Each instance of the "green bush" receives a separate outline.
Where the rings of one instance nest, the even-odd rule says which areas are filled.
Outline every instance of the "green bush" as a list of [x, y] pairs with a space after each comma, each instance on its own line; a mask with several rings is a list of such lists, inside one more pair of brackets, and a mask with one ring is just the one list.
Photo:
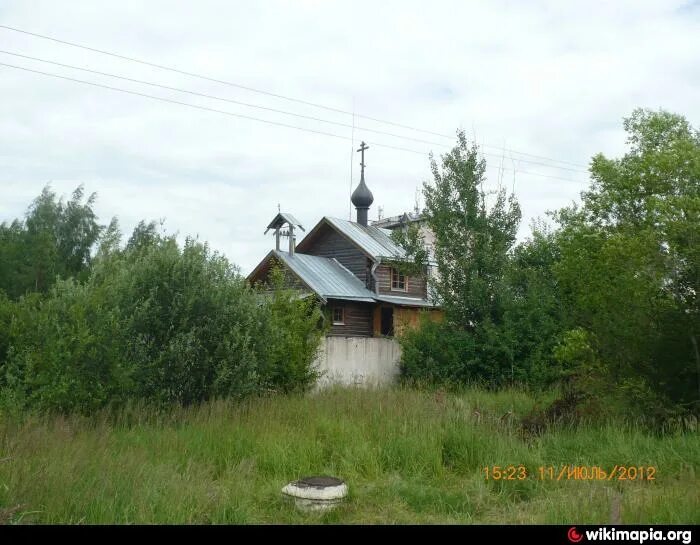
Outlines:
[[321, 325], [322, 315], [316, 300], [312, 297], [300, 298], [296, 291], [283, 289], [281, 282], [273, 277], [273, 289], [268, 298], [263, 329], [257, 335], [264, 340], [262, 353], [260, 357], [262, 374], [265, 386], [276, 391], [287, 392], [306, 389], [314, 384], [319, 375], [317, 370], [309, 364], [315, 359], [323, 333]]
[[[73, 280], [58, 281], [45, 298], [35, 294], [18, 300], [6, 343], [10, 345], [3, 373], [3, 399], [13, 405], [49, 410], [85, 412], [135, 399], [161, 405], [173, 403], [186, 405], [217, 397], [237, 397], [264, 390], [291, 390], [307, 388], [317, 378], [312, 365], [321, 335], [317, 327], [319, 311], [314, 301], [298, 299], [282, 288], [265, 295], [252, 290], [224, 257], [211, 252], [206, 245], [188, 239], [181, 250], [173, 238], [154, 237], [141, 244], [130, 244], [126, 250], [107, 253], [95, 261], [91, 274], [83, 284]], [[2, 313], [0, 300], [0, 349], [3, 341]]]
[[399, 339], [402, 347], [401, 369], [404, 380], [456, 386], [471, 384], [480, 384], [491, 387], [496, 387], [517, 382], [527, 382], [527, 370], [522, 368], [522, 361], [515, 361], [511, 359], [509, 348], [499, 330], [490, 323], [486, 323], [477, 328], [470, 330], [461, 329], [447, 322], [434, 322], [427, 317], [423, 317], [418, 328], [406, 331]]
[[700, 189], [700, 134], [683, 117], [663, 111], [636, 110], [624, 122], [629, 148], [621, 158], [608, 158], [599, 153], [591, 162], [591, 186], [582, 196], [582, 204], [558, 211], [560, 260], [552, 267], [573, 324], [589, 333], [591, 349], [600, 365], [597, 395], [611, 395], [624, 400], [628, 411], [659, 421], [674, 417], [697, 417], [700, 413], [700, 354], [697, 348], [700, 335]]
[[407, 381], [423, 382], [439, 384], [448, 384], [459, 379], [461, 368], [461, 352], [457, 333], [448, 323], [431, 321], [425, 316], [421, 316], [419, 327], [415, 329], [407, 328], [399, 338], [402, 350], [401, 361], [400, 365], [402, 378]]
[[514, 200], [506, 201], [502, 191], [497, 194], [490, 212], [481, 189], [484, 167], [475, 147], [468, 148], [462, 134], [459, 146], [443, 157], [442, 170], [432, 161], [435, 184], [425, 184], [426, 221], [435, 233], [435, 259], [441, 272], [432, 280], [445, 314], [445, 324], [426, 324], [403, 337], [403, 373], [406, 378], [448, 383], [482, 382], [495, 386], [511, 382], [540, 387], [558, 383], [563, 396], [544, 413], [597, 414], [620, 410], [655, 424], [692, 420], [700, 414], [700, 164], [700, 133], [680, 115], [639, 109], [624, 121], [629, 147], [621, 158], [593, 157], [590, 166], [591, 183], [579, 203], [551, 213], [559, 227], [553, 232], [536, 225], [530, 240], [514, 245], [519, 214]]
[[[534, 334], [528, 346], [527, 330], [513, 330], [487, 322], [474, 329], [468, 330], [458, 328], [448, 322], [436, 322], [423, 317], [418, 328], [404, 332], [399, 339], [402, 349], [401, 370], [403, 379], [409, 382], [424, 382], [449, 386], [479, 384], [490, 387], [498, 387], [515, 384], [540, 390], [557, 383], [565, 376], [564, 367], [555, 361], [548, 348], [554, 341], [545, 335], [538, 343]], [[517, 341], [522, 341], [522, 345], [518, 346]]]
[[13, 303], [8, 299], [4, 292], [0, 288], [0, 387], [2, 384], [2, 370], [6, 359], [10, 338], [10, 327], [12, 312], [12, 307]]
[[5, 399], [11, 399], [16, 405], [46, 409], [68, 410], [75, 409], [91, 410], [104, 405], [126, 390], [122, 382], [128, 378], [118, 353], [122, 334], [116, 312], [105, 304], [104, 291], [91, 289], [89, 285], [81, 285], [72, 280], [57, 281], [46, 300], [35, 294], [21, 298], [17, 305], [10, 332], [10, 347], [5, 368]]

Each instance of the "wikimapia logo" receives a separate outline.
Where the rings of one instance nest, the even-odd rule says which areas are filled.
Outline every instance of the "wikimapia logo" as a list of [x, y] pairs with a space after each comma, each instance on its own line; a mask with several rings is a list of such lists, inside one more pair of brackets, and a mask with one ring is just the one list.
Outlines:
[[610, 528], [600, 527], [596, 530], [585, 530], [583, 534], [574, 527], [570, 527], [567, 533], [568, 540], [572, 543], [580, 543], [584, 538], [584, 533], [587, 541], [620, 541], [633, 542], [642, 544], [648, 541], [679, 541], [686, 545], [692, 543], [692, 530], [669, 530], [665, 532], [662, 530], [654, 530], [652, 527], [647, 530], [622, 530], [614, 528]]
[[577, 531], [575, 527], [571, 527], [567, 533], [567, 536], [570, 542], [575, 543], [576, 543], [580, 542], [583, 538], [583, 536], [579, 533]]

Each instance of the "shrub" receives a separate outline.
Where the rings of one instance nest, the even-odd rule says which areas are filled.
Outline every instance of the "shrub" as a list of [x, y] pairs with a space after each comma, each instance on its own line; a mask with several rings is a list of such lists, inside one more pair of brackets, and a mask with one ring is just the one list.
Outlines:
[[3, 398], [15, 404], [47, 410], [90, 412], [100, 407], [136, 399], [161, 405], [173, 403], [187, 405], [215, 397], [240, 397], [263, 389], [290, 390], [307, 388], [316, 377], [312, 365], [321, 335], [317, 328], [319, 310], [313, 301], [299, 300], [286, 290], [276, 289], [267, 298], [252, 290], [224, 257], [210, 251], [206, 245], [189, 239], [181, 250], [173, 238], [158, 237], [99, 258], [86, 282], [59, 281], [44, 299], [37, 295], [23, 297], [16, 305], [15, 318], [10, 329], [8, 359], [4, 369]]
[[470, 330], [461, 329], [447, 322], [435, 322], [423, 317], [418, 328], [406, 330], [399, 339], [402, 348], [401, 371], [404, 380], [456, 386], [476, 383], [492, 387], [516, 384], [542, 389], [555, 383], [562, 377], [562, 367], [556, 364], [548, 354], [536, 354], [529, 357], [517, 357], [526, 351], [515, 344], [505, 328], [486, 322]]
[[2, 384], [2, 370], [6, 359], [10, 338], [10, 327], [12, 312], [12, 307], [13, 303], [8, 299], [4, 292], [0, 288], [0, 387]]

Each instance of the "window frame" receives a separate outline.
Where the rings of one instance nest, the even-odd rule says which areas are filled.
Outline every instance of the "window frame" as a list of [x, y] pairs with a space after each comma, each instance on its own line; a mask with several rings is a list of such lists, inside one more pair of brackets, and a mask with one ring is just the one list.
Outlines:
[[[402, 273], [395, 267], [391, 267], [390, 275], [390, 287], [391, 291], [404, 292], [408, 292], [408, 276]], [[400, 281], [403, 277], [403, 287], [400, 287]], [[395, 283], [394, 278], [395, 274], [397, 278], [396, 283], [397, 287], [394, 286]]]
[[[345, 325], [344, 318], [344, 307], [342, 306], [335, 306], [331, 308], [331, 317], [332, 325]], [[338, 322], [336, 319], [336, 311], [340, 311], [340, 319]]]

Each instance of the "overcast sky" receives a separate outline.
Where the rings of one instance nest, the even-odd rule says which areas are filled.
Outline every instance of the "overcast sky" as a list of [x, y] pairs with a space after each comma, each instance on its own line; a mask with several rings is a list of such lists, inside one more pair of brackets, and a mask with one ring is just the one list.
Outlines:
[[[587, 185], [586, 166], [596, 152], [616, 157], [626, 149], [621, 121], [636, 107], [663, 108], [685, 115], [694, 126], [700, 125], [700, 1], [689, 1], [465, 2], [196, 1], [64, 1], [0, 0], [0, 24], [65, 40], [242, 85], [449, 136], [460, 127], [485, 148], [490, 186], [514, 187], [523, 211], [523, 237], [530, 219], [572, 202]], [[280, 206], [311, 229], [322, 216], [349, 217], [351, 140], [365, 140], [420, 152], [416, 153], [369, 144], [366, 180], [376, 199], [369, 216], [376, 220], [379, 205], [387, 216], [413, 209], [417, 189], [430, 175], [427, 151], [445, 152], [455, 139], [366, 120], [351, 116], [150, 67], [0, 28], [0, 50], [26, 55], [332, 121], [335, 125], [146, 86], [0, 53], [0, 62], [342, 136], [335, 138], [112, 91], [0, 66], [0, 222], [20, 216], [46, 183], [65, 196], [79, 184], [98, 195], [97, 210], [104, 223], [116, 215], [127, 236], [139, 219], [165, 219], [166, 231], [199, 236], [248, 272], [274, 244], [262, 231]], [[522, 152], [568, 162], [558, 167]], [[353, 184], [359, 180], [359, 155], [354, 153]], [[366, 131], [387, 131], [407, 139]]]

